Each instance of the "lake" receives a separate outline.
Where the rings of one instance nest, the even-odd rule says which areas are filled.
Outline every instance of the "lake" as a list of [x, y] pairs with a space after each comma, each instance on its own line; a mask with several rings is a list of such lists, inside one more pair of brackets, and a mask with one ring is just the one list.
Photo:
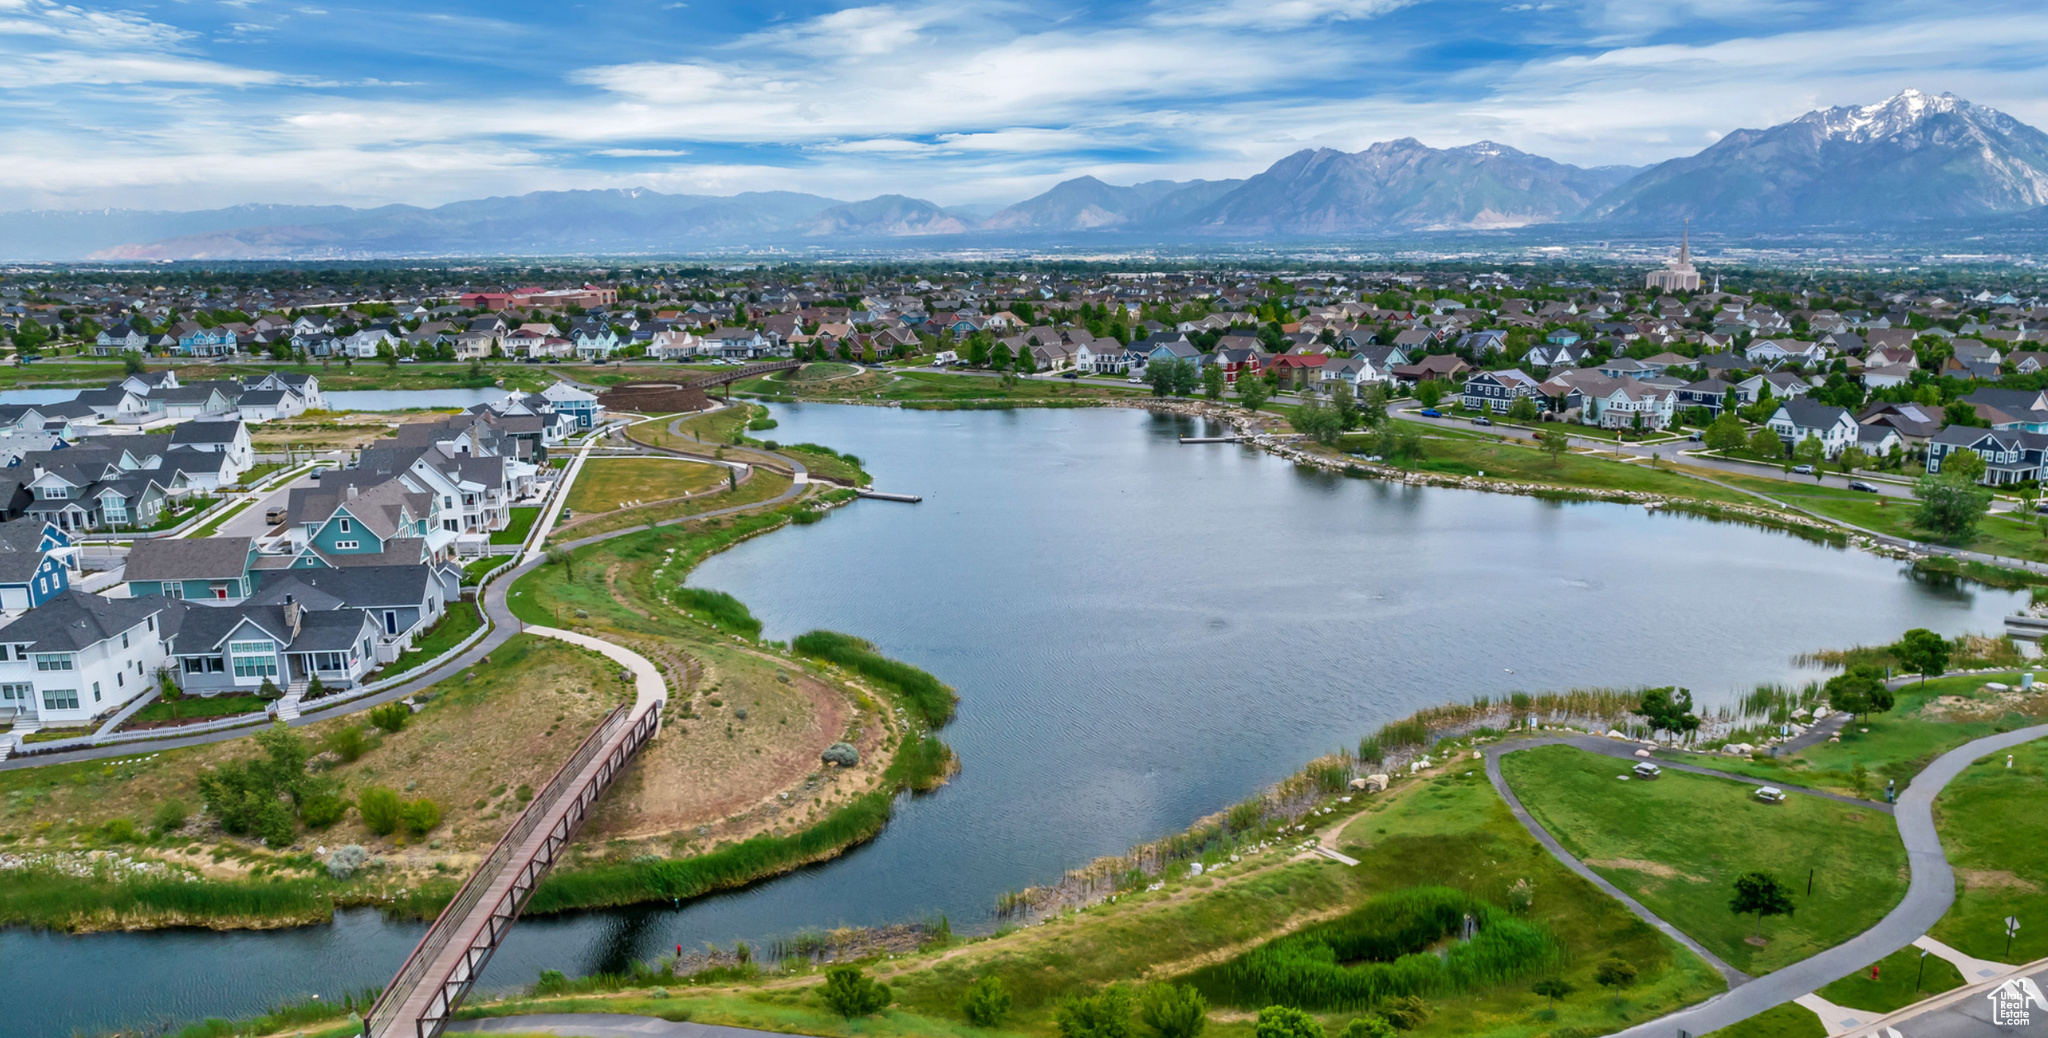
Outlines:
[[[584, 974], [673, 949], [944, 915], [962, 930], [987, 925], [996, 896], [1185, 826], [1417, 707], [1518, 690], [1681, 683], [1707, 706], [1728, 703], [1758, 682], [1805, 680], [1792, 655], [1817, 648], [1891, 640], [1908, 627], [1996, 633], [2020, 595], [1913, 578], [1901, 563], [1764, 530], [1607, 504], [1577, 504], [1349, 479], [1306, 470], [1236, 445], [1178, 445], [1178, 435], [1207, 431], [1191, 420], [1120, 409], [931, 412], [815, 405], [776, 408], [779, 441], [823, 443], [862, 456], [879, 489], [924, 495], [921, 505], [861, 501], [812, 526], [787, 528], [704, 562], [688, 582], [739, 595], [778, 640], [820, 626], [860, 635], [960, 689], [959, 717], [944, 731], [964, 770], [936, 794], [906, 799], [881, 837], [835, 861], [738, 892], [676, 907], [588, 913], [522, 921], [484, 975], [485, 986], [522, 986], [544, 967]], [[249, 1015], [286, 996], [357, 989], [386, 981], [423, 929], [359, 910], [330, 925], [277, 932], [60, 935], [0, 931], [0, 960], [12, 964], [7, 1033], [50, 1037], [159, 1019]]]

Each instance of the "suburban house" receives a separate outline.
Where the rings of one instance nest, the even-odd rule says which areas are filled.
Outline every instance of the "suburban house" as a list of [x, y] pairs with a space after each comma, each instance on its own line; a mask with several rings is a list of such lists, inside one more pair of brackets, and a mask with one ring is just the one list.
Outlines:
[[1971, 405], [1980, 419], [1987, 421], [1993, 429], [2016, 429], [2033, 432], [2048, 432], [2048, 391], [1990, 388], [1980, 388], [1961, 398], [1961, 402]]
[[1895, 430], [1903, 444], [1923, 444], [1943, 427], [1943, 412], [1937, 407], [1908, 402], [1904, 403], [1874, 403], [1868, 406], [1858, 420], [1864, 427], [1881, 427]]
[[1736, 384], [1738, 398], [1745, 403], [1754, 403], [1766, 387], [1769, 387], [1770, 396], [1780, 399], [1805, 395], [1810, 392], [1812, 387], [1805, 379], [1788, 372], [1769, 372], [1753, 376]]
[[208, 329], [189, 323], [182, 323], [170, 333], [175, 336], [178, 351], [188, 356], [224, 356], [234, 354], [237, 348], [236, 332], [224, 327]]
[[1805, 365], [1816, 364], [1827, 360], [1828, 348], [1821, 343], [1779, 339], [1759, 339], [1749, 344], [1743, 355], [1752, 363], [1775, 367], [1788, 362]]
[[166, 650], [175, 663], [175, 680], [188, 695], [254, 694], [267, 680], [287, 693], [303, 692], [314, 675], [325, 685], [339, 687], [354, 685], [372, 666], [378, 637], [374, 621], [367, 612], [349, 609], [313, 610], [294, 602], [266, 606], [247, 602], [233, 606], [187, 608]]
[[155, 538], [136, 541], [127, 558], [124, 574], [131, 598], [160, 597], [231, 604], [243, 600], [255, 591], [257, 578], [253, 568], [258, 554], [252, 537], [213, 537], [197, 538]]
[[254, 606], [298, 604], [317, 613], [335, 610], [359, 611], [370, 623], [374, 637], [372, 648], [375, 662], [390, 663], [411, 647], [414, 640], [442, 617], [450, 603], [460, 603], [460, 570], [452, 566], [426, 564], [422, 565], [390, 565], [315, 569], [297, 568], [274, 575], [248, 604]]
[[1676, 391], [1675, 406], [1681, 409], [1704, 408], [1708, 410], [1710, 419], [1718, 417], [1727, 401], [1728, 395], [1735, 387], [1719, 378], [1708, 378], [1681, 386]]
[[316, 487], [291, 489], [288, 499], [287, 522], [294, 555], [292, 566], [335, 566], [345, 564], [350, 556], [386, 556], [378, 562], [416, 562], [441, 553], [456, 538], [454, 533], [440, 529], [438, 496], [410, 489], [400, 480], [371, 476], [379, 481], [367, 488], [349, 480], [361, 478], [354, 470], [325, 474]]
[[1452, 353], [1425, 356], [1411, 364], [1396, 365], [1389, 371], [1395, 381], [1410, 384], [1416, 384], [1426, 381], [1440, 381], [1461, 380], [1473, 367]]
[[76, 565], [75, 550], [65, 532], [49, 522], [21, 519], [0, 524], [0, 609], [8, 612], [35, 608], [69, 588], [72, 572]]
[[123, 322], [101, 331], [96, 338], [93, 353], [99, 356], [110, 356], [125, 352], [141, 352], [145, 350], [148, 342], [148, 336], [133, 329], [128, 323]]
[[1780, 405], [1766, 425], [1789, 446], [1795, 447], [1810, 436], [1819, 439], [1828, 458], [1835, 458], [1846, 448], [1859, 444], [1859, 425], [1846, 409], [1801, 398], [1792, 398]]
[[220, 471], [230, 485], [254, 465], [252, 442], [245, 424], [235, 419], [182, 422], [171, 430], [170, 443], [171, 449], [185, 448], [196, 451], [223, 454], [228, 465]]
[[1991, 485], [2000, 485], [2039, 479], [2043, 470], [2044, 453], [2048, 453], [2048, 434], [2016, 429], [1986, 429], [1977, 427], [1951, 425], [1939, 430], [1927, 443], [1927, 472], [1939, 474], [1944, 461], [1951, 453], [1962, 450], [1974, 451], [1984, 460], [1985, 470], [1978, 482]]
[[148, 527], [156, 522], [168, 497], [168, 488], [159, 481], [155, 472], [125, 468], [107, 457], [104, 451], [77, 450], [41, 452], [36, 457], [76, 453], [77, 457], [61, 462], [37, 460], [27, 463], [29, 479], [24, 483], [32, 498], [25, 511], [30, 517], [45, 521], [66, 532], [111, 527]]
[[1323, 354], [1290, 354], [1272, 356], [1265, 365], [1265, 370], [1275, 375], [1282, 386], [1292, 385], [1298, 388], [1313, 385], [1320, 380], [1320, 371], [1329, 359]]
[[160, 599], [112, 599], [67, 588], [0, 629], [0, 716], [12, 711], [18, 733], [54, 724], [81, 724], [113, 710], [155, 686], [155, 672], [166, 663], [165, 638], [175, 631], [186, 607]]
[[540, 395], [545, 398], [558, 414], [566, 414], [574, 420], [577, 427], [586, 429], [594, 427], [603, 416], [603, 409], [596, 396], [564, 382], [559, 381], [545, 388]]
[[1461, 403], [1466, 409], [1476, 410], [1486, 408], [1498, 413], [1505, 413], [1516, 399], [1527, 398], [1540, 401], [1541, 394], [1538, 381], [1518, 368], [1477, 372], [1466, 379], [1461, 397]]

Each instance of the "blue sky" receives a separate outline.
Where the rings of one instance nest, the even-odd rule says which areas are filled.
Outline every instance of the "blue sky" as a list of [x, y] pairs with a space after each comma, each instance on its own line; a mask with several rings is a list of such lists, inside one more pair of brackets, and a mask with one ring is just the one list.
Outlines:
[[947, 204], [1014, 201], [1084, 172], [1112, 182], [1246, 176], [1300, 147], [1357, 148], [1406, 135], [1440, 147], [1488, 139], [1576, 164], [1642, 164], [1696, 151], [1732, 128], [1775, 124], [1818, 106], [1875, 102], [1906, 87], [1955, 94], [2048, 125], [2048, 7], [2037, 0], [1970, 3], [1741, 0], [1188, 0], [1110, 4], [991, 0], [873, 3], [424, 3], [387, 0], [170, 0], [112, 5], [0, 0], [0, 207], [192, 208], [243, 203], [423, 204], [540, 189], [623, 187], [716, 194], [785, 188], [853, 199], [896, 190]]

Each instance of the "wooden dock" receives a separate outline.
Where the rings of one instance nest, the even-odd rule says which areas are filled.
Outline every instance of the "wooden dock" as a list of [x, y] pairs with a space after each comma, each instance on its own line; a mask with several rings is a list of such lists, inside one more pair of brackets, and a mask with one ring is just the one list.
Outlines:
[[919, 503], [923, 499], [918, 495], [883, 492], [866, 489], [857, 489], [857, 493], [860, 498], [907, 503]]
[[1235, 434], [1225, 436], [1202, 437], [1190, 436], [1183, 436], [1178, 439], [1181, 444], [1197, 444], [1220, 443], [1239, 442], [1244, 438]]

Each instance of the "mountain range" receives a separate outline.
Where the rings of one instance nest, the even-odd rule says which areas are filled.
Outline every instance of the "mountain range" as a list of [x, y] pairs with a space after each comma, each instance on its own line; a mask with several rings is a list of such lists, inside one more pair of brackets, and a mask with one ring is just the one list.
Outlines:
[[1245, 180], [1152, 181], [1123, 187], [1080, 176], [1008, 207], [947, 207], [896, 193], [852, 202], [796, 192], [753, 192], [730, 196], [673, 195], [644, 190], [553, 191], [455, 202], [433, 208], [249, 205], [197, 212], [23, 211], [0, 213], [0, 259], [360, 259], [415, 256], [610, 254], [671, 254], [731, 248], [901, 242], [918, 239], [971, 242], [1306, 240], [1577, 223], [1588, 229], [1667, 230], [1687, 221], [1703, 233], [1998, 225], [2025, 230], [2048, 227], [2048, 134], [2005, 114], [1956, 97], [1908, 90], [1877, 104], [1823, 109], [1767, 129], [1737, 129], [1699, 153], [1647, 167], [1578, 167], [1489, 142], [1437, 149], [1406, 137], [1350, 153], [1324, 148], [1298, 151]]

